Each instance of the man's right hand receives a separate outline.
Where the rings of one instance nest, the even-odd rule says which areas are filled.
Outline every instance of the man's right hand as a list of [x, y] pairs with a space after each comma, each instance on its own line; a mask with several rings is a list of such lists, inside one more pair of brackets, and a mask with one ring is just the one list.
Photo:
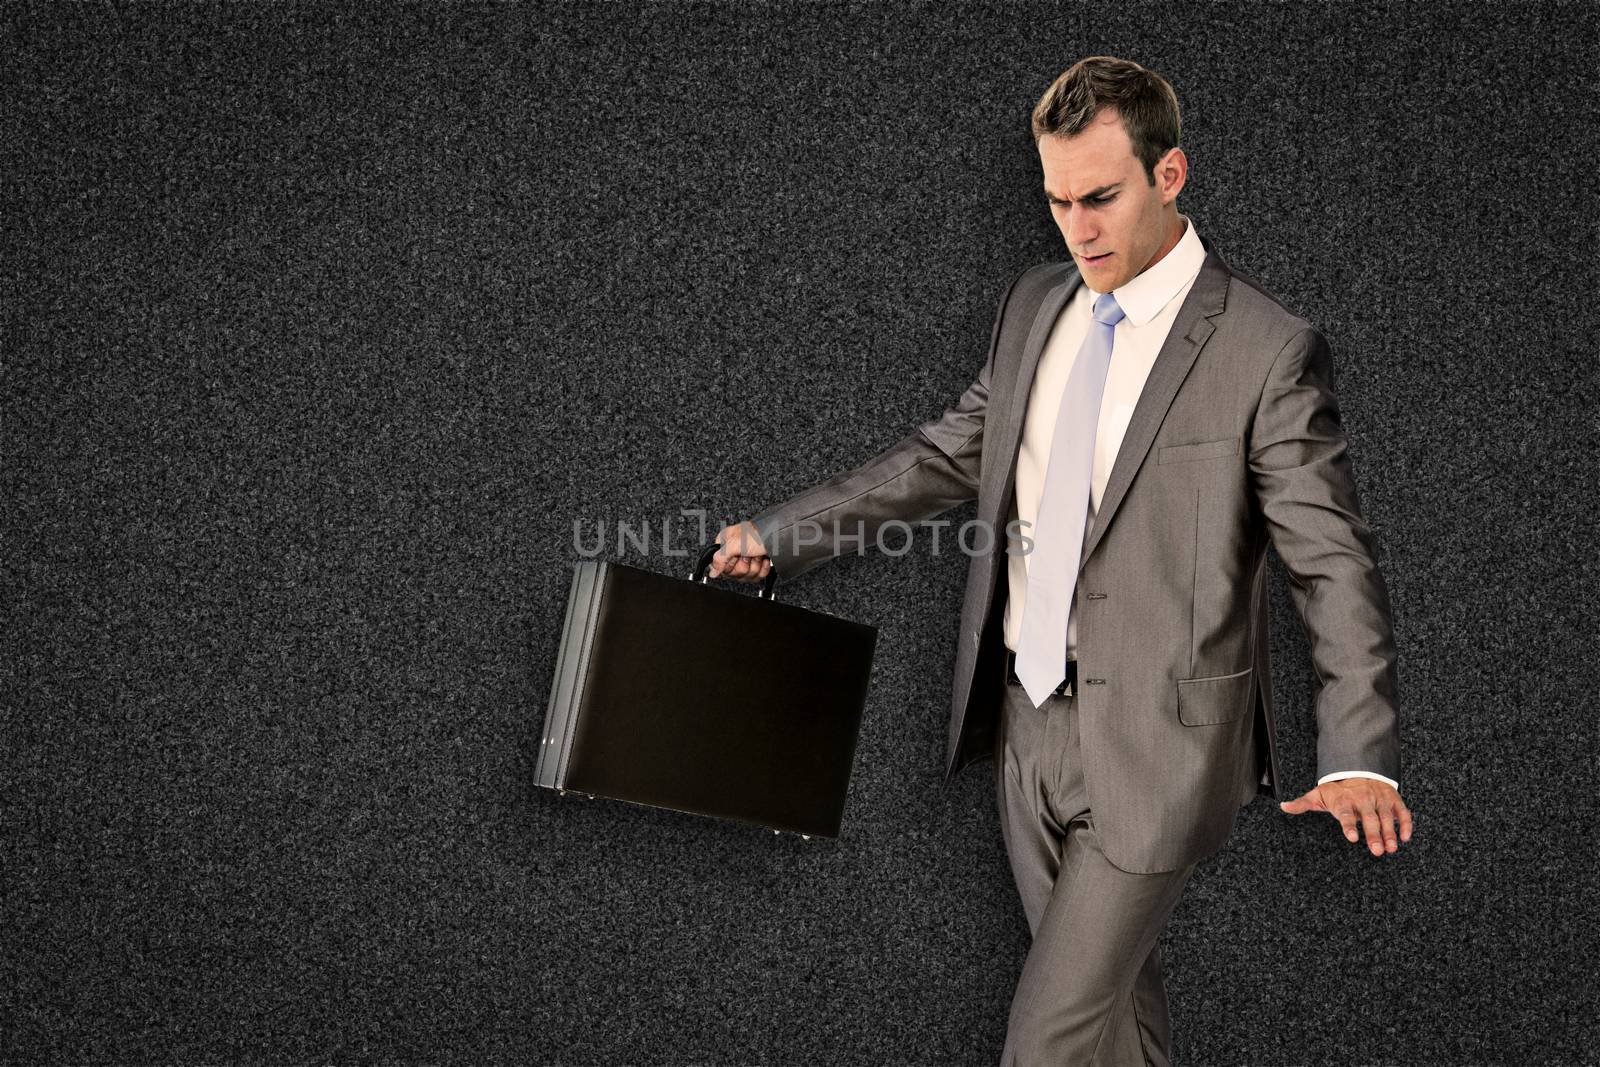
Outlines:
[[723, 547], [713, 555], [709, 570], [710, 577], [723, 577], [752, 582], [764, 580], [770, 571], [771, 562], [754, 524], [747, 521], [723, 527], [714, 540]]

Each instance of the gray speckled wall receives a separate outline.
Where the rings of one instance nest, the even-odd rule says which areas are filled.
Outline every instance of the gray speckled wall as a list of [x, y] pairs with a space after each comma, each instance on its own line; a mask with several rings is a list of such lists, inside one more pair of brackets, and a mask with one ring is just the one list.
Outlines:
[[[563, 5], [504, 7], [7, 5], [0, 13], [5, 238], [0, 328], [4, 642], [0, 666], [0, 1059], [9, 1064], [488, 1063], [720, 1065], [996, 1063], [1028, 935], [1000, 842], [987, 763], [938, 791], [964, 558], [918, 543], [904, 558], [844, 558], [781, 588], [785, 599], [879, 625], [878, 658], [841, 840], [814, 843], [669, 811], [557, 797], [530, 786], [574, 551], [573, 523], [655, 522], [689, 508], [737, 518], [864, 460], [955, 400], [980, 367], [999, 290], [1022, 267], [1066, 254], [1042, 204], [1026, 114], [1049, 80], [1083, 54], [1123, 54], [1164, 73], [1181, 95], [1191, 176], [1179, 204], [1221, 253], [1329, 336], [1365, 511], [1378, 533], [1401, 652], [1404, 776], [1417, 834], [1398, 856], [1375, 860], [1321, 816], [1291, 819], [1258, 800], [1192, 881], [1163, 939], [1178, 1058], [1184, 1064], [1499, 1064], [1600, 1062], [1593, 1019], [1596, 632], [1595, 5], [1116, 5]], [[1276, 679], [1289, 786], [1312, 784], [1314, 672], [1277, 563], [1273, 563]], [[611, 557], [676, 574], [684, 561], [610, 546]]]

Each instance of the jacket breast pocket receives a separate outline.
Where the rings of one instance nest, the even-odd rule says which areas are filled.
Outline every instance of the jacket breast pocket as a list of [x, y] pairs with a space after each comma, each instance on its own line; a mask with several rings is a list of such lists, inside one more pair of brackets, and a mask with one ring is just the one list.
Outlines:
[[1158, 456], [1159, 464], [1216, 458], [1236, 454], [1240, 451], [1242, 437], [1234, 436], [1230, 438], [1161, 447]]
[[1190, 726], [1214, 725], [1233, 721], [1246, 713], [1251, 705], [1253, 665], [1241, 671], [1224, 675], [1178, 680], [1178, 712], [1181, 722]]

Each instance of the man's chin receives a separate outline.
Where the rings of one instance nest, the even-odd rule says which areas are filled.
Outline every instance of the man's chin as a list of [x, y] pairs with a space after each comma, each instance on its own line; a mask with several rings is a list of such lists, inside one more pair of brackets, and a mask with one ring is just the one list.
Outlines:
[[1079, 273], [1087, 285], [1097, 293], [1103, 294], [1114, 290], [1123, 283], [1112, 271], [1102, 269], [1098, 270], [1092, 266], [1085, 267], [1081, 262], [1077, 264]]

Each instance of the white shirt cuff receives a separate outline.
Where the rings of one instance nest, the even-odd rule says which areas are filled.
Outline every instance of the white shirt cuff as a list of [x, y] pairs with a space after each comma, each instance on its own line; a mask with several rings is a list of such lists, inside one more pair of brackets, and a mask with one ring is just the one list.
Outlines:
[[1355, 777], [1364, 777], [1377, 779], [1386, 783], [1398, 791], [1398, 782], [1390, 778], [1374, 772], [1358, 771], [1343, 771], [1327, 774], [1318, 779], [1318, 785], [1331, 781]]

